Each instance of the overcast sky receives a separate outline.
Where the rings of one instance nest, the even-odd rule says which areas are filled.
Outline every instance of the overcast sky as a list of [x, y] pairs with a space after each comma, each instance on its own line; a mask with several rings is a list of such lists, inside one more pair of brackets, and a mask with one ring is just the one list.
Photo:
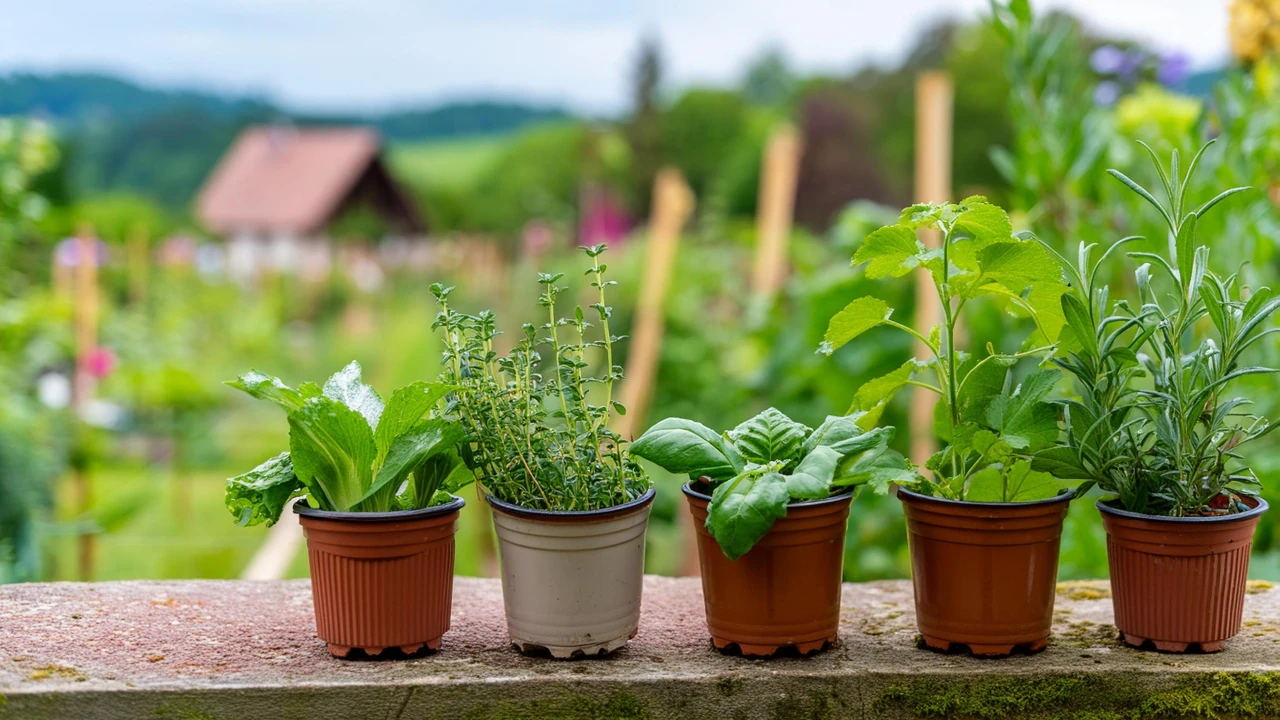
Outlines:
[[[903, 55], [920, 29], [941, 16], [975, 17], [987, 8], [986, 0], [461, 0], [48, 0], [22, 2], [6, 2], [1, 21], [0, 70], [97, 70], [117, 72], [154, 84], [194, 86], [263, 94], [298, 109], [376, 109], [448, 99], [502, 96], [565, 104], [584, 112], [613, 112], [625, 106], [631, 66], [639, 39], [650, 33], [662, 40], [670, 86], [735, 81], [747, 61], [768, 46], [777, 46], [803, 71], [851, 69], [868, 60], [894, 61]], [[1226, 0], [1033, 0], [1034, 6], [1068, 8], [1099, 30], [1147, 41], [1159, 49], [1188, 51], [1200, 68], [1226, 58]]]

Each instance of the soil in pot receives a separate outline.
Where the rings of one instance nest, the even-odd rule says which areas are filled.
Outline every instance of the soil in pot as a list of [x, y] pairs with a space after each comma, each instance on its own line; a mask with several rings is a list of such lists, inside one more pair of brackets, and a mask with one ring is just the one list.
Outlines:
[[1196, 648], [1206, 652], [1218, 652], [1240, 631], [1252, 539], [1259, 519], [1269, 506], [1261, 498], [1245, 498], [1251, 510], [1230, 515], [1177, 518], [1143, 515], [1122, 510], [1110, 502], [1098, 501], [1106, 533], [1115, 623], [1125, 643], [1138, 647], [1149, 646], [1164, 652], [1182, 652]]
[[976, 656], [1005, 656], [1020, 648], [1034, 653], [1046, 647], [1051, 628], [1061, 531], [1071, 497], [1070, 492], [1049, 500], [1026, 503], [976, 503], [932, 498], [899, 487], [897, 495], [903, 504], [909, 537], [917, 625], [927, 647], [945, 651], [964, 645]]
[[716, 648], [724, 650], [738, 649], [744, 656], [763, 657], [790, 650], [806, 655], [833, 645], [837, 639], [840, 613], [845, 532], [853, 493], [848, 493], [820, 501], [788, 504], [786, 516], [775, 521], [769, 531], [748, 553], [730, 561], [705, 527], [710, 496], [699, 492], [687, 484], [683, 487], [697, 530], [697, 542], [708, 628]]
[[638, 630], [644, 570], [645, 534], [655, 492], [651, 489], [640, 498], [613, 508], [583, 512], [556, 512], [527, 510], [484, 494], [491, 507], [499, 544], [504, 602], [511, 641], [521, 652], [547, 652], [557, 658], [606, 655], [626, 645]]
[[358, 650], [371, 657], [388, 652], [411, 654], [440, 648], [442, 635], [450, 628], [454, 561], [454, 537], [463, 500], [457, 497], [450, 503], [420, 510], [383, 513], [343, 513], [319, 511], [300, 504], [294, 504], [307, 541], [317, 632], [333, 656], [348, 657]]

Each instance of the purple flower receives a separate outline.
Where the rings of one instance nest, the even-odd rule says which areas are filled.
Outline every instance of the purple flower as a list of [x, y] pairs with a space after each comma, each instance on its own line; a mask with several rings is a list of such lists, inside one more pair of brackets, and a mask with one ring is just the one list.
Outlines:
[[1090, 60], [1090, 65], [1095, 72], [1102, 75], [1114, 74], [1120, 71], [1125, 62], [1126, 54], [1123, 50], [1110, 45], [1105, 45], [1096, 49], [1092, 54]]
[[1165, 56], [1160, 60], [1157, 70], [1157, 80], [1166, 87], [1174, 87], [1179, 86], [1187, 80], [1191, 70], [1191, 57], [1184, 52], [1176, 51]]
[[1105, 81], [1098, 84], [1095, 89], [1094, 98], [1096, 104], [1100, 106], [1109, 107], [1117, 101], [1120, 95], [1120, 88], [1117, 83], [1110, 81]]

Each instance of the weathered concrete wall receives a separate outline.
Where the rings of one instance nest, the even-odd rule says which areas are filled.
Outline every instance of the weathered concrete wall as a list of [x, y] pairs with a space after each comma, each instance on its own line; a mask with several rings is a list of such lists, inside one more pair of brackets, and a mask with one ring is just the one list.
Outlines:
[[1115, 641], [1105, 583], [1068, 585], [1060, 588], [1054, 639], [1043, 654], [993, 661], [918, 649], [908, 582], [846, 585], [840, 645], [809, 659], [750, 660], [716, 653], [705, 634], [699, 581], [648, 577], [640, 633], [629, 647], [610, 658], [569, 661], [522, 657], [507, 644], [498, 581], [458, 578], [452, 628], [439, 654], [401, 661], [343, 661], [330, 658], [314, 633], [308, 583], [202, 581], [0, 586], [0, 719], [170, 718], [176, 720], [347, 718], [903, 718], [931, 717], [1030, 718], [1280, 717], [1280, 591], [1255, 583], [1247, 600], [1244, 631], [1222, 654], [1178, 656], [1135, 651]]

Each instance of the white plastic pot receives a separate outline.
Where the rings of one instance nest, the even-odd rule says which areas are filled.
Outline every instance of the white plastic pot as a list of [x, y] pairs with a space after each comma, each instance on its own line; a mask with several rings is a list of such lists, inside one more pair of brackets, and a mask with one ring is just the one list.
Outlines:
[[524, 652], [546, 649], [554, 658], [605, 655], [622, 647], [637, 633], [642, 595], [646, 528], [655, 491], [651, 489], [640, 498], [618, 507], [586, 512], [558, 512], [527, 510], [484, 495], [492, 509], [501, 560], [504, 601], [510, 638]]

